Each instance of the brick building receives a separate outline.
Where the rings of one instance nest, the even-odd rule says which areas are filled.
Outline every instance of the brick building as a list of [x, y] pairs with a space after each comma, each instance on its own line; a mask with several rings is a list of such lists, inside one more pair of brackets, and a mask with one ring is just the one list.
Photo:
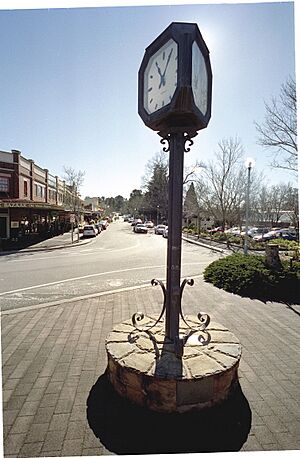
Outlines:
[[0, 240], [18, 240], [29, 237], [33, 234], [44, 235], [50, 235], [62, 232], [69, 227], [70, 215], [74, 212], [77, 220], [81, 219], [83, 214], [83, 202], [65, 182], [45, 169], [36, 164], [33, 160], [24, 158], [19, 151], [14, 150], [10, 152], [0, 151]]

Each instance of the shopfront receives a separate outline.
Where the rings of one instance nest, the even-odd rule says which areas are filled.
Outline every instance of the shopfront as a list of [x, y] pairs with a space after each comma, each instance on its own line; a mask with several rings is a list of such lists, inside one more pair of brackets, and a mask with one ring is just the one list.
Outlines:
[[64, 209], [55, 205], [48, 205], [43, 203], [25, 202], [2, 202], [0, 204], [0, 238], [3, 239], [18, 240], [26, 238], [33, 234], [47, 237], [48, 236], [56, 235], [64, 231], [66, 219], [66, 214]]

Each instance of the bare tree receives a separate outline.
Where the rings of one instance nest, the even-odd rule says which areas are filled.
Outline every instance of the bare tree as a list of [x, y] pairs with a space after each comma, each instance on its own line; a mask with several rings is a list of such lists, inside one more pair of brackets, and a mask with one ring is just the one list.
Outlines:
[[230, 138], [221, 140], [218, 145], [219, 149], [216, 153], [215, 160], [209, 162], [203, 170], [204, 186], [202, 186], [205, 190], [199, 198], [199, 201], [202, 202], [209, 212], [214, 216], [215, 220], [221, 221], [223, 228], [228, 223], [236, 222], [239, 217], [240, 210], [244, 198], [245, 178], [245, 169], [241, 164], [244, 152], [239, 139]]
[[287, 217], [286, 222], [290, 222], [294, 227], [298, 227], [299, 210], [298, 209], [298, 192], [297, 188], [293, 187], [291, 183], [281, 183], [270, 186], [263, 185], [260, 187], [255, 185], [256, 191], [255, 196], [253, 199], [253, 208], [257, 222], [269, 225], [271, 227], [278, 224], [283, 214]]
[[252, 199], [252, 208], [255, 214], [255, 218], [257, 222], [262, 224], [268, 222], [272, 220], [273, 216], [271, 197], [269, 189], [266, 185], [261, 185], [256, 191], [255, 195]]
[[80, 187], [83, 185], [85, 175], [85, 171], [80, 171], [82, 170], [77, 171], [71, 167], [68, 167], [64, 166], [63, 169], [64, 174], [64, 178], [66, 182], [69, 186], [73, 186], [79, 192]]
[[74, 170], [72, 167], [68, 167], [64, 166], [63, 168], [64, 178], [72, 193], [73, 198], [72, 199], [72, 208], [74, 212], [78, 212], [79, 197], [79, 193], [80, 189], [83, 184], [85, 175], [85, 172], [80, 170], [78, 171]]
[[[167, 177], [168, 175], [168, 171], [169, 161], [167, 153], [162, 150], [155, 154], [147, 163], [145, 167], [145, 174], [142, 178], [142, 189], [146, 188], [153, 174], [153, 170], [158, 167], [165, 170]], [[196, 160], [194, 164], [184, 167], [183, 185], [193, 182], [197, 181], [197, 174], [200, 168], [203, 168], [205, 165], [202, 161]]]
[[274, 158], [271, 164], [274, 167], [297, 172], [298, 162], [297, 137], [297, 116], [296, 85], [293, 79], [289, 78], [285, 84], [282, 84], [279, 98], [273, 97], [270, 103], [265, 103], [265, 120], [262, 125], [255, 121], [255, 125], [259, 135], [258, 142], [263, 147], [272, 149], [274, 153]]
[[200, 169], [205, 167], [205, 164], [201, 161], [196, 160], [196, 162], [190, 166], [186, 166], [184, 169], [183, 185], [187, 185], [185, 184], [196, 182], [198, 178], [197, 175], [198, 174]]

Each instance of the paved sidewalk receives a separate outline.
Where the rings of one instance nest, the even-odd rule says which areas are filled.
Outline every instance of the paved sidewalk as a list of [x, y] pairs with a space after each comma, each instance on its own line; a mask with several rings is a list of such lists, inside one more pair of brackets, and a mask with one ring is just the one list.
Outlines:
[[[158, 453], [171, 451], [175, 438], [184, 451], [197, 452], [203, 451], [203, 445], [201, 416], [193, 416], [193, 422], [184, 421], [178, 438], [171, 427], [168, 437], [167, 429], [169, 424], [165, 417], [151, 416], [133, 408], [116, 398], [106, 385], [104, 374], [106, 367], [105, 338], [114, 325], [131, 317], [134, 312], [141, 311], [147, 314], [159, 314], [162, 304], [162, 296], [160, 287], [134, 289], [69, 303], [46, 307], [35, 306], [26, 311], [17, 310], [2, 313], [3, 414], [5, 457], [19, 457], [127, 454], [151, 452]], [[186, 286], [183, 296], [183, 313], [196, 314], [201, 311], [211, 314], [211, 318], [229, 328], [240, 339], [243, 350], [239, 373], [242, 392], [235, 413], [228, 411], [223, 419], [219, 411], [219, 417], [225, 425], [234, 423], [236, 429], [230, 429], [231, 440], [226, 450], [262, 451], [267, 450], [299, 450], [300, 446], [299, 313], [283, 304], [263, 302], [240, 297], [217, 289], [198, 277], [193, 287]], [[221, 449], [222, 443], [218, 430], [213, 427], [212, 431], [214, 442], [206, 444], [212, 451]], [[186, 441], [188, 425], [193, 425], [197, 429], [192, 441]], [[210, 422], [206, 415], [204, 421]]]
[[87, 244], [94, 240], [89, 238], [87, 239], [82, 238], [81, 234], [78, 240], [78, 234], [76, 233], [73, 234], [73, 243], [72, 238], [71, 232], [66, 232], [66, 233], [45, 239], [45, 240], [39, 242], [21, 249], [8, 251], [0, 251], [0, 255], [6, 255], [13, 252], [23, 253], [28, 252], [51, 250], [66, 248], [78, 247], [78, 246]]

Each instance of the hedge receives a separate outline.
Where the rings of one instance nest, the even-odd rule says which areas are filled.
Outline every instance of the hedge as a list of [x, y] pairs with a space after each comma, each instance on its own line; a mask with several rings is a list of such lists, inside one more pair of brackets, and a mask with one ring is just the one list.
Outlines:
[[247, 255], [236, 253], [215, 261], [205, 268], [204, 275], [204, 280], [213, 284], [213, 285], [226, 291], [248, 297], [266, 300], [285, 301], [300, 303], [300, 263], [294, 262], [292, 269], [289, 262], [282, 262], [282, 269], [278, 270], [272, 269], [267, 266], [264, 256], [256, 255]]

